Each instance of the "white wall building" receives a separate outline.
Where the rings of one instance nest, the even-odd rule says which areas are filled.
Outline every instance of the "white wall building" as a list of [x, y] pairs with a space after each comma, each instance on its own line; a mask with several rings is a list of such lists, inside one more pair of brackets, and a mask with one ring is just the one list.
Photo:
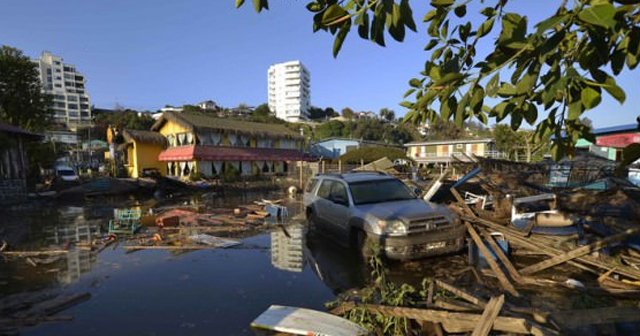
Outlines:
[[268, 104], [271, 111], [274, 112], [277, 118], [291, 122], [296, 122], [309, 119], [310, 97], [310, 75], [308, 69], [299, 61], [290, 61], [270, 66], [268, 70]]
[[89, 126], [92, 120], [89, 95], [86, 93], [84, 76], [76, 70], [74, 65], [64, 63], [61, 57], [53, 55], [49, 51], [44, 51], [39, 59], [34, 60], [39, 69], [41, 82], [44, 92], [51, 95], [53, 99], [53, 117], [56, 122], [63, 123], [70, 129], [74, 131], [79, 127]]

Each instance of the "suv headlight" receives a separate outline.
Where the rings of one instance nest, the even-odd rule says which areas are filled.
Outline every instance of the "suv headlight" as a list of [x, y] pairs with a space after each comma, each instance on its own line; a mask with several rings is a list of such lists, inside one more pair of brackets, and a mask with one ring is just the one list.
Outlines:
[[381, 230], [382, 231], [391, 235], [405, 235], [407, 232], [406, 225], [400, 220], [379, 220], [378, 225]]

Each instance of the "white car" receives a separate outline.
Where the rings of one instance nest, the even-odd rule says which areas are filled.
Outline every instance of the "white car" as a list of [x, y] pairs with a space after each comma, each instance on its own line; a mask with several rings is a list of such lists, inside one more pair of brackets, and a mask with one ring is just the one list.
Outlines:
[[80, 178], [72, 168], [67, 166], [57, 166], [55, 169], [55, 173], [57, 177], [59, 177], [62, 181], [69, 182], [75, 182], [79, 181]]

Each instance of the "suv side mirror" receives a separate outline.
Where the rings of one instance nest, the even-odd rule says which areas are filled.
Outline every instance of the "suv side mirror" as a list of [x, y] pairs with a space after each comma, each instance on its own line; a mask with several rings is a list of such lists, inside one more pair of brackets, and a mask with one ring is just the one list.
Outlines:
[[347, 198], [346, 200], [343, 195], [333, 195], [332, 198], [332, 200], [334, 203], [346, 206], [349, 206]]

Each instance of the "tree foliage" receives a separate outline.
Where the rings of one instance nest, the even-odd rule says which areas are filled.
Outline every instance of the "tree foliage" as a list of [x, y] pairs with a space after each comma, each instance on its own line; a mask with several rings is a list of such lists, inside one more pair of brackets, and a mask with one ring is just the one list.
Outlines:
[[398, 148], [386, 147], [362, 147], [357, 149], [351, 150], [339, 157], [344, 163], [355, 164], [360, 164], [362, 159], [366, 164], [367, 163], [386, 157], [393, 161], [393, 160], [398, 159], [407, 159], [406, 151]]
[[110, 125], [119, 129], [146, 130], [149, 130], [155, 121], [149, 112], [141, 112], [129, 109], [115, 109], [117, 110], [110, 111], [94, 110], [94, 124], [92, 138], [106, 140], [106, 130]]
[[[533, 30], [528, 30], [528, 19], [524, 14], [510, 11], [510, 0], [494, 0], [480, 1], [482, 22], [468, 21], [467, 6], [471, 1], [431, 0], [431, 8], [423, 17], [429, 38], [424, 50], [432, 52], [420, 74], [409, 80], [409, 88], [401, 105], [409, 109], [405, 120], [417, 123], [438, 119], [453, 120], [460, 128], [466, 119], [477, 119], [486, 124], [489, 117], [499, 121], [509, 117], [511, 129], [517, 129], [525, 122], [536, 127], [534, 140], [540, 140], [555, 135], [551, 151], [556, 159], [573, 152], [575, 142], [580, 138], [593, 139], [589, 127], [578, 121], [584, 112], [597, 107], [606, 93], [621, 103], [625, 102], [626, 94], [613, 77], [628, 69], [636, 69], [640, 56], [640, 3], [634, 0], [588, 0], [558, 1], [554, 14], [535, 24]], [[403, 41], [406, 29], [417, 30], [409, 0], [316, 0], [307, 4], [307, 9], [313, 13], [313, 29], [325, 31], [335, 36], [332, 54], [337, 55], [346, 37], [355, 27], [360, 37], [384, 46], [387, 32], [395, 41]], [[268, 8], [268, 0], [253, 0], [256, 11]], [[482, 44], [493, 46], [487, 55], [476, 54]], [[236, 0], [236, 6], [240, 6], [245, 2]], [[547, 117], [538, 118], [544, 110]]]
[[0, 49], [0, 119], [12, 124], [29, 130], [38, 131], [44, 130], [50, 123], [51, 113], [49, 109], [52, 98], [42, 92], [37, 65], [34, 63], [19, 50], [8, 46], [3, 45]]
[[354, 112], [351, 108], [347, 107], [344, 107], [341, 112], [343, 117], [347, 119], [353, 119], [354, 117]]
[[379, 112], [381, 118], [389, 122], [393, 121], [395, 118], [395, 112], [392, 110], [388, 108], [381, 108]]

